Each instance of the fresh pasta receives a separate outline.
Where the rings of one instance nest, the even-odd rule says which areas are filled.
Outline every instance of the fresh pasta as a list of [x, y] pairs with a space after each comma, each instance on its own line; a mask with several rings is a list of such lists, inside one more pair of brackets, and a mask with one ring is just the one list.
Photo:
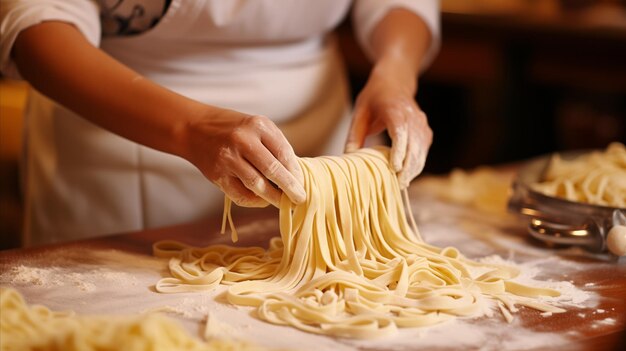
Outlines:
[[[395, 334], [398, 328], [428, 326], [460, 316], [476, 316], [484, 313], [488, 300], [494, 300], [508, 317], [521, 305], [548, 312], [558, 313], [565, 310], [539, 301], [538, 296], [559, 296], [558, 291], [521, 285], [512, 281], [519, 273], [514, 267], [479, 263], [465, 258], [455, 247], [440, 248], [423, 243], [409, 210], [410, 226], [404, 208], [408, 203], [408, 194], [404, 192], [404, 204], [396, 176], [388, 162], [388, 148], [366, 149], [338, 157], [301, 158], [300, 164], [305, 176], [306, 203], [294, 206], [284, 194], [280, 204], [280, 237], [271, 238], [268, 250], [258, 247], [241, 248], [219, 245], [199, 248], [172, 241], [161, 241], [154, 244], [154, 255], [169, 258], [170, 277], [163, 278], [156, 285], [157, 291], [165, 293], [213, 290], [221, 284], [229, 285], [226, 298], [233, 304], [257, 307], [258, 317], [272, 323], [291, 326], [312, 333], [354, 338], [372, 338]], [[236, 234], [226, 200], [224, 223], [229, 222], [235, 240]]]
[[504, 176], [499, 172], [492, 168], [486, 166], [482, 166], [472, 170], [453, 169], [447, 177], [432, 177], [426, 180], [423, 180], [423, 184], [428, 188], [435, 191], [438, 196], [447, 201], [461, 204], [494, 214], [499, 215], [506, 215], [507, 202], [509, 198], [509, 192], [511, 184], [511, 180], [509, 176]]
[[564, 160], [557, 153], [553, 156], [542, 180], [531, 186], [534, 190], [549, 196], [562, 198], [572, 201], [611, 207], [626, 208], [626, 148], [622, 143], [611, 143], [604, 152], [592, 152], [571, 160]]
[[0, 351], [28, 351], [32, 350], [61, 351], [112, 351], [116, 350], [135, 351], [153, 350], [158, 351], [184, 350], [189, 351], [203, 351], [264, 350], [263, 348], [242, 342], [227, 340], [214, 339], [208, 342], [203, 342], [190, 336], [184, 329], [172, 320], [158, 314], [151, 314], [132, 316], [80, 316], [70, 312], [54, 312], [41, 305], [28, 305], [20, 293], [10, 288], [0, 288]]

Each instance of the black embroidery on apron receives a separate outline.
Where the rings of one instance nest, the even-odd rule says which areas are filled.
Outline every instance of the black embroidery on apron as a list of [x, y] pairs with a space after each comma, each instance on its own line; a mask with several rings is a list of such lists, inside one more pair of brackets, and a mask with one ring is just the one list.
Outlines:
[[102, 34], [106, 36], [111, 35], [135, 35], [147, 31], [156, 25], [161, 19], [166, 12], [170, 4], [171, 0], [98, 0], [100, 7], [100, 15], [102, 27]]

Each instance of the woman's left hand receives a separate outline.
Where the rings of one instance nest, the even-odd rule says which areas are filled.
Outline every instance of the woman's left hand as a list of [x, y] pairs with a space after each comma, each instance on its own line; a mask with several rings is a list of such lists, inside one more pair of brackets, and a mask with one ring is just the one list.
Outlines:
[[417, 84], [417, 80], [414, 75], [404, 70], [401, 64], [383, 61], [378, 63], [374, 68], [366, 85], [357, 98], [352, 123], [346, 145], [346, 153], [361, 148], [367, 136], [379, 133], [386, 129], [392, 141], [390, 161], [393, 168], [398, 174], [398, 178], [401, 188], [406, 188], [410, 182], [414, 178], [423, 170], [428, 150], [432, 142], [432, 131], [428, 125], [427, 118], [414, 99]]

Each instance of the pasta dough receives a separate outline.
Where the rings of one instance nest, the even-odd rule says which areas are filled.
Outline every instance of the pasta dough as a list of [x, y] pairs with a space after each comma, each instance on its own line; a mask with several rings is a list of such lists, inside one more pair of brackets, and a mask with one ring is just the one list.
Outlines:
[[[299, 160], [305, 177], [306, 203], [294, 206], [284, 194], [280, 206], [280, 238], [271, 238], [268, 250], [258, 247], [241, 248], [218, 245], [200, 248], [173, 241], [156, 242], [153, 247], [155, 256], [169, 258], [170, 277], [163, 278], [156, 285], [157, 291], [165, 293], [212, 290], [221, 284], [228, 284], [227, 299], [235, 305], [256, 306], [260, 318], [272, 323], [292, 326], [308, 332], [352, 338], [373, 338], [396, 333], [398, 327], [417, 327], [431, 325], [459, 316], [474, 316], [483, 314], [488, 299], [497, 301], [503, 311], [516, 312], [516, 305], [523, 305], [546, 312], [561, 312], [565, 310], [538, 301], [538, 296], [559, 296], [559, 291], [525, 286], [511, 281], [519, 272], [513, 267], [479, 263], [466, 259], [454, 247], [438, 248], [422, 242], [409, 210], [410, 226], [407, 219], [401, 194], [396, 177], [388, 162], [388, 148], [364, 149], [339, 157], [304, 158]], [[230, 214], [230, 202], [226, 199], [224, 223], [229, 222], [235, 240], [236, 234]], [[408, 206], [408, 195], [404, 191], [404, 201]], [[484, 272], [473, 276], [471, 270]]]
[[563, 198], [572, 201], [612, 207], [626, 208], [626, 147], [619, 143], [611, 143], [604, 152], [594, 152], [584, 155], [572, 160], [563, 160], [558, 154], [553, 156], [546, 173], [543, 181], [532, 185], [533, 189], [546, 195]]
[[157, 351], [187, 350], [196, 351], [264, 350], [262, 348], [244, 343], [226, 340], [213, 340], [207, 343], [193, 338], [174, 321], [158, 314], [131, 316], [78, 316], [70, 312], [54, 312], [41, 305], [28, 306], [21, 295], [14, 289], [0, 287], [0, 351], [44, 350], [49, 351], [111, 351], [115, 350], [136, 351], [152, 350]]

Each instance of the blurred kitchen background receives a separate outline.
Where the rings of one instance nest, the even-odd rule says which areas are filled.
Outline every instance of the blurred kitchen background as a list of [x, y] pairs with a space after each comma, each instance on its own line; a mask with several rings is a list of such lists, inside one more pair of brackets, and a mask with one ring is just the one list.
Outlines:
[[[576, 149], [604, 148], [612, 141], [626, 142], [626, 0], [441, 0], [443, 40], [439, 56], [420, 80], [417, 100], [427, 115], [435, 136], [426, 166], [425, 173], [445, 173], [455, 167], [470, 168], [480, 165], [509, 163], [556, 151]], [[28, 92], [26, 83], [0, 79], [0, 249], [18, 247], [22, 216], [19, 177], [19, 158], [21, 145], [22, 111]], [[354, 92], [358, 91], [368, 77], [369, 65], [353, 39], [348, 20], [338, 31]]]

